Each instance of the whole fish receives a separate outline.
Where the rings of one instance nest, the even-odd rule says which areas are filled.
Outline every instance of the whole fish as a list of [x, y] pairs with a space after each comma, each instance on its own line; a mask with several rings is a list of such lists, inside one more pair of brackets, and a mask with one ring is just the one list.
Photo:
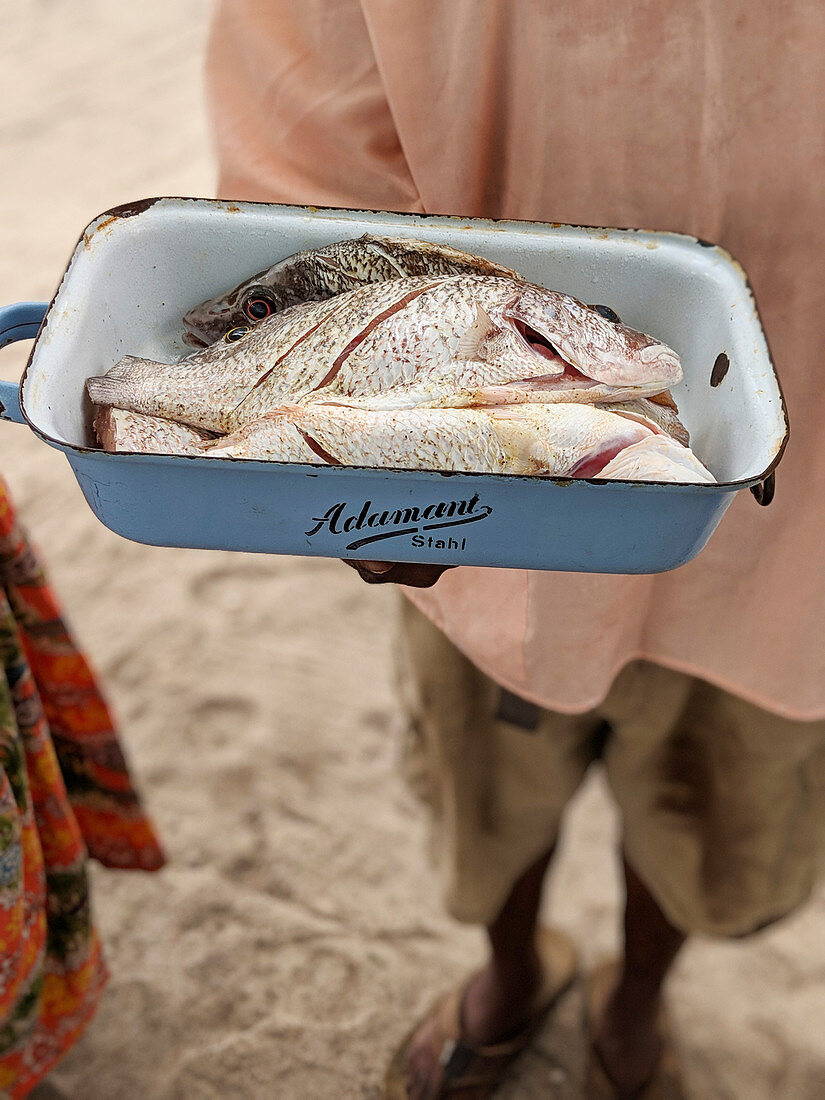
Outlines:
[[530, 475], [550, 475], [668, 482], [715, 481], [690, 450], [667, 436], [639, 410], [650, 403], [638, 401], [615, 407], [555, 404], [499, 406], [482, 409], [424, 409], [384, 412], [318, 403], [280, 407], [229, 435], [216, 438], [169, 420], [109, 407], [99, 409], [93, 423], [103, 449], [120, 452], [256, 459], [286, 462]]
[[230, 432], [282, 404], [320, 401], [389, 409], [519, 402], [620, 401], [658, 394], [682, 379], [679, 356], [659, 340], [611, 320], [570, 296], [503, 276], [458, 275], [445, 277], [411, 277], [377, 283], [273, 317], [252, 328], [232, 330], [217, 344], [169, 365], [126, 355], [106, 375], [87, 380], [91, 401], [169, 418], [219, 433]]
[[[404, 469], [419, 469], [504, 474], [596, 477], [621, 452], [659, 436], [660, 430], [637, 419], [583, 404], [526, 404], [485, 408], [422, 408], [389, 412], [317, 403], [280, 407], [225, 437], [199, 445], [202, 454], [215, 457], [260, 458], [278, 461]], [[685, 449], [669, 440], [674, 448]]]
[[484, 274], [520, 278], [515, 272], [504, 266], [449, 246], [407, 238], [380, 237], [364, 234], [361, 238], [339, 241], [320, 248], [303, 250], [250, 277], [229, 291], [194, 307], [183, 318], [187, 333], [184, 339], [192, 346], [206, 346], [223, 337], [224, 333], [235, 326], [252, 325], [299, 303], [324, 300], [371, 283], [418, 275]]

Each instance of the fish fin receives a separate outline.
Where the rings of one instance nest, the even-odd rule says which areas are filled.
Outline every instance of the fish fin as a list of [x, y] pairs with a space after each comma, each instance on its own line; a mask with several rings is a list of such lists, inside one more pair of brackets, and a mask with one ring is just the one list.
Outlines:
[[667, 408], [678, 414], [678, 408], [672, 394], [668, 389], [657, 394], [649, 395], [646, 399], [654, 404]]
[[358, 276], [347, 272], [339, 261], [328, 257], [316, 257], [315, 262], [316, 268], [335, 275], [352, 289], [357, 289], [364, 285], [362, 281]]
[[86, 386], [90, 399], [96, 405], [115, 406], [128, 397], [136, 369], [152, 361], [129, 355], [123, 357], [103, 376], [94, 376], [87, 379]]
[[371, 237], [365, 234], [362, 240], [365, 240], [368, 248], [374, 253], [380, 256], [397, 272], [399, 277], [404, 277], [408, 275], [408, 271], [391, 256], [383, 245], [385, 243], [379, 239], [381, 238]]
[[662, 427], [653, 420], [642, 413], [623, 409], [618, 405], [609, 410], [615, 415], [619, 415], [628, 420], [635, 422], [648, 429], [655, 435], [669, 435]]
[[461, 337], [454, 358], [466, 360], [484, 359], [484, 345], [487, 340], [498, 334], [501, 330], [491, 319], [481, 305], [476, 304], [476, 319], [474, 323]]

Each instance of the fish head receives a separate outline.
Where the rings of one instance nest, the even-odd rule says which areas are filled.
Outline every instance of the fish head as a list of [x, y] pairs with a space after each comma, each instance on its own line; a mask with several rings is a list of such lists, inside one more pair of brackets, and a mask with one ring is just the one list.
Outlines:
[[[614, 319], [611, 311], [586, 305], [570, 296], [527, 284], [501, 306], [497, 320], [500, 325], [506, 325], [537, 354], [544, 356], [550, 364], [562, 360], [565, 380], [604, 385], [624, 389], [631, 387], [642, 393], [656, 393], [681, 381], [683, 374], [678, 353], [654, 337], [635, 330]], [[548, 369], [548, 374], [559, 373]]]
[[205, 347], [221, 340], [227, 332], [235, 328], [255, 325], [293, 304], [295, 300], [279, 287], [265, 281], [265, 271], [245, 281], [230, 291], [208, 300], [194, 307], [184, 315], [183, 322], [186, 330], [184, 341], [193, 347]]

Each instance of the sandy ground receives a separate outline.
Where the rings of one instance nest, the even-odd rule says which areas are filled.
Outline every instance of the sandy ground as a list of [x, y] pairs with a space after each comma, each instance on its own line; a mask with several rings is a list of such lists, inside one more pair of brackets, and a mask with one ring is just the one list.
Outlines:
[[[385, 1060], [400, 1037], [436, 992], [482, 958], [480, 935], [445, 918], [424, 855], [425, 821], [395, 773], [399, 716], [387, 660], [394, 594], [367, 588], [338, 562], [148, 548], [122, 540], [99, 525], [85, 504], [65, 459], [20, 427], [1, 425], [0, 465], [47, 560], [75, 627], [101, 672], [122, 722], [132, 762], [169, 849], [169, 867], [155, 877], [96, 871], [94, 901], [113, 975], [108, 991], [88, 1034], [52, 1077], [75, 1100], [251, 1098], [377, 1098]], [[0, 302], [50, 297], [79, 232], [91, 218], [109, 206], [152, 194], [211, 194], [215, 179], [202, 103], [201, 72], [209, 6], [197, 0], [143, 0], [135, 5], [91, 0], [0, 0], [3, 34], [0, 44]], [[693, 1098], [817, 1100], [825, 1093], [825, 891], [782, 927], [735, 946], [695, 941], [686, 950], [671, 984], [674, 1010]], [[616, 822], [597, 775], [577, 799], [547, 898], [547, 918], [576, 933], [587, 963], [616, 947], [620, 898], [613, 858]], [[502, 1098], [579, 1097], [581, 994], [576, 990], [501, 1094]], [[16, 377], [24, 355], [7, 348], [0, 364], [4, 377]]]

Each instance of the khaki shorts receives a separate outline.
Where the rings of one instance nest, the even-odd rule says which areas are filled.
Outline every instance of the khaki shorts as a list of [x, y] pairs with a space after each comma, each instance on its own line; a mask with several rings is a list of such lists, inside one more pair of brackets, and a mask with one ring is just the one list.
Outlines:
[[687, 933], [744, 936], [786, 915], [809, 897], [825, 853], [825, 721], [793, 722], [767, 712], [702, 681], [641, 661], [624, 668], [603, 704], [587, 714], [568, 716], [540, 709], [509, 694], [480, 672], [407, 599], [401, 599], [401, 628], [397, 650], [400, 690], [409, 720], [402, 759], [407, 780], [432, 811], [432, 846], [450, 913], [460, 920], [487, 924], [496, 916], [518, 876], [557, 839], [562, 813], [592, 763], [600, 759], [622, 816], [624, 852], [671, 922]]

